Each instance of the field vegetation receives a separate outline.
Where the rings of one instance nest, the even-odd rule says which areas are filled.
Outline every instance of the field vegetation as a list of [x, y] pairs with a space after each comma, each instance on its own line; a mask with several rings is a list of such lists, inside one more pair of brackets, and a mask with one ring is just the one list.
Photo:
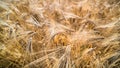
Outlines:
[[0, 0], [0, 68], [120, 68], [120, 0]]

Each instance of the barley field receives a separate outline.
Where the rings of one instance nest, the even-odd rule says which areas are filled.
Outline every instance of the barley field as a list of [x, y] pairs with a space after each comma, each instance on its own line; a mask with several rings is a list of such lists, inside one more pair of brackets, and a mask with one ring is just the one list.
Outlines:
[[120, 68], [120, 0], [0, 0], [0, 68]]

